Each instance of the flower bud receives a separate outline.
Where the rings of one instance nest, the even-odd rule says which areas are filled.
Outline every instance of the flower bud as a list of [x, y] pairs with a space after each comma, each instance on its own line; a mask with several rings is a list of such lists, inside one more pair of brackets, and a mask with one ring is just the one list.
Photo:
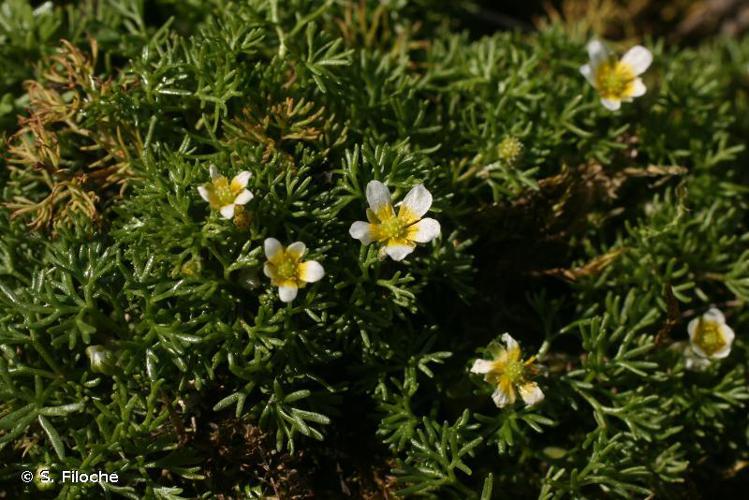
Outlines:
[[200, 257], [195, 256], [184, 263], [181, 267], [181, 274], [189, 278], [196, 278], [200, 276], [202, 269], [202, 263]]
[[114, 372], [114, 361], [112, 352], [101, 345], [93, 345], [86, 348], [86, 354], [89, 359], [91, 369], [93, 372], [108, 375], [112, 375]]
[[35, 471], [33, 478], [33, 482], [39, 491], [47, 491], [53, 489], [55, 485], [54, 479], [52, 474], [51, 467], [47, 464], [40, 464]]
[[252, 290], [257, 288], [261, 285], [259, 274], [257, 269], [253, 268], [246, 268], [241, 270], [238, 277], [238, 281], [239, 285], [248, 290]]

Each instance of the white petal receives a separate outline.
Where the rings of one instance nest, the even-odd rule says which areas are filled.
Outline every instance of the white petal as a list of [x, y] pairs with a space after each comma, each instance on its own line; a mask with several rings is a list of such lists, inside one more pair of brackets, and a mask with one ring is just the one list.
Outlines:
[[723, 359], [727, 357], [730, 353], [731, 349], [731, 345], [727, 345], [715, 352], [710, 356], [710, 359]]
[[492, 366], [492, 361], [481, 359], [476, 359], [474, 362], [472, 367], [470, 371], [476, 374], [483, 374], [487, 373], [491, 370]]
[[725, 358], [730, 354], [732, 343], [735, 337], [734, 331], [727, 325], [724, 324], [720, 326], [720, 331], [725, 342], [725, 346], [714, 353], [711, 357], [715, 359], [721, 359]]
[[595, 39], [590, 41], [587, 45], [587, 49], [590, 61], [593, 69], [601, 63], [606, 61], [609, 57], [610, 53], [604, 44], [599, 40]]
[[516, 340], [509, 334], [508, 333], [504, 333], [501, 338], [505, 345], [507, 350], [511, 350], [519, 348], [519, 346]]
[[621, 105], [621, 101], [617, 100], [613, 100], [603, 99], [602, 97], [601, 102], [603, 106], [612, 111], [614, 111], [619, 110]]
[[408, 228], [408, 239], [420, 243], [426, 243], [431, 241], [440, 235], [440, 226], [439, 222], [431, 218], [424, 218]]
[[685, 354], [685, 365], [686, 369], [694, 371], [702, 371], [710, 365], [710, 360], [704, 357], [696, 355], [692, 350]]
[[725, 324], [723, 324], [721, 329], [725, 342], [730, 346], [734, 340], [735, 338], [735, 333], [732, 329], [732, 328]]
[[690, 340], [692, 342], [696, 333], [698, 324], [699, 324], [700, 318], [698, 317], [693, 319], [688, 323], [687, 329]]
[[292, 301], [296, 298], [298, 291], [298, 287], [293, 285], [283, 286], [279, 287], [279, 294], [281, 301], [287, 303]]
[[272, 270], [270, 263], [266, 262], [265, 262], [263, 267], [263, 271], [266, 277], [271, 278], [273, 278], [275, 274]]
[[234, 201], [235, 206], [236, 205], [243, 205], [250, 201], [253, 197], [252, 193], [249, 190], [245, 189], [243, 191], [238, 194]]
[[366, 189], [366, 196], [370, 207], [374, 212], [378, 212], [385, 206], [389, 205], [391, 202], [391, 196], [387, 187], [379, 181], [373, 180], [368, 183]]
[[400, 261], [413, 252], [414, 248], [413, 246], [403, 245], [388, 245], [384, 247], [385, 252], [392, 260], [396, 261]]
[[51, 12], [54, 7], [53, 1], [46, 1], [38, 7], [34, 9], [32, 13], [34, 17], [44, 16]]
[[222, 216], [226, 219], [232, 219], [234, 215], [234, 212], [235, 208], [233, 203], [221, 207], [220, 212]]
[[277, 254], [283, 250], [283, 246], [281, 244], [278, 239], [272, 238], [266, 238], [264, 241], [264, 252], [267, 259], [272, 260]]
[[218, 170], [215, 165], [211, 164], [209, 168], [209, 171], [211, 179], [214, 180], [219, 177], [220, 177], [220, 172], [219, 174]]
[[645, 47], [638, 45], [628, 50], [622, 58], [622, 62], [629, 65], [637, 76], [645, 72], [652, 62], [653, 58], [652, 53]]
[[711, 308], [703, 315], [703, 319], [715, 322], [721, 325], [725, 325], [725, 317], [719, 309], [715, 308]]
[[704, 358], [709, 358], [708, 354], [701, 349], [696, 343], [692, 343], [691, 346], [692, 350], [696, 356]]
[[524, 384], [519, 387], [519, 391], [522, 398], [525, 403], [529, 406], [536, 404], [540, 402], [545, 398], [544, 394], [539, 387], [535, 382], [529, 382]]
[[302, 242], [298, 241], [292, 243], [286, 248], [287, 254], [296, 259], [300, 259], [306, 251], [306, 245]]
[[323, 278], [325, 274], [324, 269], [322, 265], [315, 261], [308, 261], [299, 265], [299, 278], [303, 281], [310, 283], [316, 282]]
[[239, 185], [244, 188], [247, 184], [252, 174], [248, 171], [243, 171], [236, 175], [232, 181], [232, 183]]
[[581, 73], [586, 79], [589, 83], [593, 84], [595, 83], [595, 79], [594, 72], [591, 65], [587, 64], [580, 67], [580, 71]]
[[409, 218], [408, 222], [412, 222], [418, 220], [428, 211], [432, 204], [432, 194], [421, 184], [419, 184], [410, 190], [410, 191], [403, 200], [401, 204], [401, 213], [405, 208], [408, 212]]
[[350, 226], [349, 233], [352, 238], [360, 240], [365, 246], [373, 241], [373, 235], [371, 229], [371, 224], [367, 222], [361, 221], [356, 221]]
[[492, 399], [498, 408], [502, 408], [513, 402], [512, 398], [507, 394], [502, 391], [497, 387], [492, 394]]
[[636, 78], [633, 83], [633, 87], [631, 97], [639, 97], [645, 94], [647, 89], [646, 87], [640, 78]]
[[202, 185], [198, 187], [198, 191], [202, 199], [203, 199], [208, 202], [210, 201], [208, 190]]

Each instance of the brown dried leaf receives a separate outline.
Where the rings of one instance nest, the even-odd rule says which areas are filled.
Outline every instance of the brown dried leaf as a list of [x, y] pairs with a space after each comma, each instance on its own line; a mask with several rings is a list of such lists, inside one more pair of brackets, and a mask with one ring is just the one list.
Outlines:
[[[7, 206], [13, 210], [13, 217], [31, 215], [30, 227], [39, 229], [67, 224], [78, 213], [94, 220], [98, 219], [98, 206], [102, 200], [111, 198], [110, 188], [117, 187], [120, 196], [132, 175], [132, 158], [140, 155], [143, 146], [136, 129], [124, 131], [119, 126], [109, 127], [103, 122], [91, 131], [82, 125], [82, 112], [87, 104], [105, 98], [112, 90], [112, 81], [101, 81], [95, 74], [96, 60], [98, 49], [95, 39], [91, 41], [88, 55], [64, 39], [58, 52], [48, 59], [40, 81], [26, 81], [25, 87], [29, 100], [28, 116], [19, 119], [19, 130], [8, 140], [8, 161], [11, 172], [11, 182], [19, 186], [46, 185], [50, 191], [42, 199], [33, 200], [18, 195]], [[131, 82], [124, 78], [120, 83], [121, 88], [126, 88]], [[70, 157], [63, 158], [63, 151], [67, 152]]]
[[540, 274], [561, 278], [570, 282], [574, 282], [581, 278], [586, 277], [594, 276], [600, 273], [618, 258], [625, 250], [624, 247], [610, 251], [602, 255], [598, 256], [581, 266], [569, 269], [559, 268], [545, 270]]

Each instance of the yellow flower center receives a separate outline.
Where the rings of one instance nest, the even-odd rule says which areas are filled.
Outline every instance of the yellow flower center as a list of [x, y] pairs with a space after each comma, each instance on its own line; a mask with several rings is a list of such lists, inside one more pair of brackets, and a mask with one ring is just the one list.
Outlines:
[[722, 349], [727, 344], [720, 330], [720, 324], [714, 321], [700, 320], [697, 326], [697, 330], [694, 339], [694, 343], [703, 351], [710, 356]]
[[596, 70], [595, 79], [595, 86], [603, 98], [612, 99], [622, 99], [631, 95], [634, 87], [634, 83], [636, 76], [630, 65], [617, 61], [612, 61], [601, 63]]
[[212, 181], [212, 191], [219, 206], [225, 206], [233, 203], [236, 196], [231, 187], [229, 180], [225, 176], [220, 176]]
[[515, 383], [522, 379], [524, 372], [524, 366], [522, 362], [518, 361], [509, 361], [505, 367], [504, 374], [503, 374], [510, 382]]
[[281, 261], [276, 265], [276, 276], [279, 281], [283, 281], [291, 279], [296, 278], [298, 269], [298, 264], [295, 259], [287, 255], [285, 255]]
[[380, 224], [376, 225], [373, 232], [376, 240], [380, 241], [392, 239], [399, 239], [405, 237], [407, 230], [407, 224], [397, 216], [395, 216], [381, 222]]
[[494, 385], [505, 384], [518, 385], [525, 379], [525, 364], [519, 359], [513, 359], [501, 358], [494, 361], [492, 366], [485, 379]]

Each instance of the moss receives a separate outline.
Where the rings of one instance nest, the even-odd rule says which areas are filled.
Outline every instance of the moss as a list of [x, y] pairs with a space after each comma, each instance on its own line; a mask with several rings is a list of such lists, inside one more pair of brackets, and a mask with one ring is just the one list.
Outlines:
[[[654, 52], [645, 95], [611, 113], [578, 70], [586, 61], [590, 22], [551, 21], [532, 33], [470, 31], [475, 5], [462, 2], [168, 1], [51, 4], [36, 13], [25, 0], [7, 0], [0, 11], [2, 78], [0, 199], [0, 452], [0, 496], [23, 498], [37, 490], [17, 480], [22, 470], [89, 468], [121, 475], [114, 494], [129, 498], [306, 497], [425, 495], [440, 498], [667, 496], [736, 488], [747, 456], [747, 366], [749, 201], [746, 168], [749, 38], [707, 39], [689, 48], [658, 38], [639, 40]], [[396, 263], [350, 237], [348, 228], [366, 212], [366, 185], [374, 179], [387, 184], [396, 201], [422, 182], [435, 197], [428, 216], [439, 220], [442, 235]], [[497, 408], [490, 397], [494, 388], [469, 369], [507, 331], [539, 366], [533, 377], [545, 395], [543, 403]], [[302, 241], [326, 274], [285, 305], [263, 271], [263, 241]], [[686, 369], [687, 323], [714, 305], [737, 334], [730, 355], [695, 372]], [[252, 199], [227, 220], [199, 196], [198, 187], [210, 181], [210, 164], [228, 178], [249, 170]], [[94, 498], [100, 490], [56, 485], [49, 496]], [[106, 348], [106, 370], [88, 360], [95, 348]]]

